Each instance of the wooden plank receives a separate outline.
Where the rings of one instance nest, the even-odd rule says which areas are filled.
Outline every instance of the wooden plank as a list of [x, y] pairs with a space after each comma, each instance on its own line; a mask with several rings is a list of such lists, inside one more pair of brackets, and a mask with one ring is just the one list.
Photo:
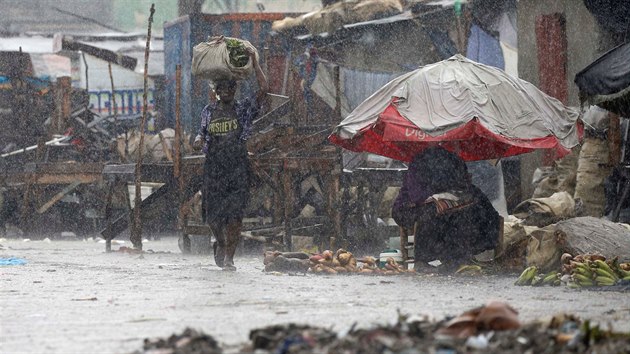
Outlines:
[[76, 52], [80, 51], [91, 55], [110, 63], [114, 63], [133, 71], [136, 67], [137, 63], [137, 59], [130, 56], [122, 55], [119, 53], [89, 45], [81, 42], [75, 41], [64, 36], [61, 39], [61, 44], [60, 48], [55, 48], [59, 50], [76, 51]]
[[[142, 182], [167, 182], [173, 179], [173, 164], [142, 164]], [[103, 179], [110, 179], [117, 178], [129, 182], [135, 182], [136, 178], [137, 167], [133, 164], [124, 164], [122, 165], [106, 165], [103, 169]]]
[[88, 184], [97, 183], [102, 180], [102, 176], [97, 174], [70, 174], [66, 175], [56, 174], [47, 174], [45, 175], [37, 175], [34, 180], [34, 184], [44, 185], [51, 184], [68, 184], [76, 182], [83, 184]]
[[41, 214], [45, 212], [56, 203], [62, 199], [62, 198], [81, 184], [80, 182], [73, 182], [51, 198], [50, 200], [40, 207], [37, 211], [40, 215]]

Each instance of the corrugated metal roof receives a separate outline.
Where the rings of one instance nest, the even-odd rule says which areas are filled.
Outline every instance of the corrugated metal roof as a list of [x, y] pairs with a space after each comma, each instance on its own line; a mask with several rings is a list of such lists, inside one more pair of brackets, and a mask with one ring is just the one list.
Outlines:
[[[94, 40], [78, 40], [82, 43], [99, 48], [108, 50], [126, 55], [137, 59], [138, 61], [134, 72], [143, 73], [144, 69], [144, 49], [146, 42], [146, 37], [139, 36], [133, 40], [129, 40], [132, 36], [127, 35], [121, 36], [115, 35], [110, 37], [101, 36], [95, 37], [88, 37]], [[21, 46], [22, 51], [26, 53], [41, 54], [54, 54], [53, 49], [53, 37], [32, 36], [20, 36], [18, 37], [8, 37], [0, 39], [0, 51], [19, 51]], [[153, 38], [150, 45], [151, 49], [149, 60], [149, 76], [160, 76], [164, 74], [164, 69], [163, 40], [160, 38]]]

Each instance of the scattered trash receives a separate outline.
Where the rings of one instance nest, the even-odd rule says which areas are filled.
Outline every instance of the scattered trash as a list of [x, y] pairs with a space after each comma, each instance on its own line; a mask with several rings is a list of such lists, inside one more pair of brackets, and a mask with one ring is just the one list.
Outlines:
[[477, 336], [474, 336], [468, 337], [465, 343], [466, 347], [467, 347], [480, 350], [485, 349], [487, 348], [489, 344], [489, 340], [495, 332], [490, 332], [486, 335], [487, 334], [481, 334]]
[[149, 322], [154, 321], [166, 321], [166, 318], [146, 318], [142, 317], [144, 318], [134, 319], [127, 322], [132, 323]]
[[0, 266], [9, 265], [23, 265], [27, 263], [26, 259], [11, 257], [7, 257], [9, 258], [0, 258]]
[[214, 354], [222, 354], [223, 350], [219, 347], [218, 343], [213, 337], [189, 328], [186, 328], [183, 333], [178, 335], [174, 334], [167, 339], [145, 339], [143, 349], [138, 351], [132, 352], [135, 354], [148, 353], [173, 354], [191, 354], [195, 353]]
[[79, 298], [71, 299], [71, 301], [96, 301], [98, 300], [97, 297], [92, 297], [90, 298]]
[[[630, 353], [630, 333], [620, 333], [601, 329], [572, 315], [558, 314], [547, 320], [520, 325], [516, 317], [518, 312], [509, 305], [499, 302], [491, 302], [484, 306], [473, 309], [451, 320], [432, 321], [426, 318], [411, 317], [399, 313], [397, 321], [393, 324], [379, 325], [364, 329], [357, 329], [356, 325], [346, 331], [335, 333], [331, 329], [293, 323], [274, 325], [250, 331], [249, 342], [231, 349], [241, 353], [272, 354], [343, 353], [348, 354], [371, 353], [377, 354], [392, 353], [487, 353], [491, 354], [510, 353]], [[188, 328], [181, 334], [173, 334], [167, 339], [145, 339], [143, 349], [132, 354], [224, 353], [212, 336]], [[451, 331], [454, 322], [473, 326], [464, 337], [461, 330]]]
[[443, 264], [442, 263], [440, 260], [433, 260], [435, 261], [428, 262], [428, 264], [434, 267], [438, 267]]
[[141, 254], [144, 252], [140, 249], [132, 248], [131, 247], [121, 246], [116, 252], [132, 254]]
[[518, 320], [518, 312], [506, 303], [498, 302], [490, 302], [487, 305], [473, 309], [449, 321], [446, 326], [437, 331], [438, 334], [461, 338], [466, 338], [477, 335], [481, 331], [496, 331], [516, 329], [520, 327], [520, 323]]

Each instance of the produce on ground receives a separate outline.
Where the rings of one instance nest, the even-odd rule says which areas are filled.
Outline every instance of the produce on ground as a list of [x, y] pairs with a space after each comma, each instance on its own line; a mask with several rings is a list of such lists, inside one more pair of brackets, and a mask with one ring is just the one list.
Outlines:
[[269, 251], [265, 252], [263, 261], [266, 272], [285, 272], [327, 274], [347, 274], [345, 273], [358, 274], [391, 275], [412, 273], [415, 271], [405, 269], [402, 265], [398, 264], [392, 257], [388, 257], [382, 268], [378, 266], [378, 261], [375, 257], [369, 256], [357, 258], [350, 252], [342, 248], [333, 253], [331, 250], [326, 250], [319, 254], [310, 255], [302, 252], [289, 252]]
[[568, 253], [564, 253], [561, 257], [561, 267], [560, 271], [553, 271], [545, 274], [539, 273], [539, 269], [535, 266], [528, 267], [524, 270], [514, 284], [520, 286], [530, 285], [534, 286], [547, 285], [557, 286], [563, 283], [572, 288], [577, 288], [599, 286], [610, 286], [627, 283], [630, 283], [630, 263], [620, 263], [617, 257], [610, 259], [598, 254], [584, 254], [574, 256]]

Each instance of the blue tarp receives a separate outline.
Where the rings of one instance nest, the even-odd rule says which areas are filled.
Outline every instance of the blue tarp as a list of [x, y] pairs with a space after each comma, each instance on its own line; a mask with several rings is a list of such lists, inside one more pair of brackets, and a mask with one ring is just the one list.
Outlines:
[[500, 69], [505, 69], [505, 64], [502, 50], [498, 39], [492, 36], [478, 26], [474, 24], [471, 27], [471, 32], [468, 39], [467, 56], [470, 59], [480, 63], [496, 67]]
[[11, 265], [23, 265], [27, 263], [25, 259], [18, 258], [12, 257], [8, 257], [10, 258], [0, 258], [0, 266]]

